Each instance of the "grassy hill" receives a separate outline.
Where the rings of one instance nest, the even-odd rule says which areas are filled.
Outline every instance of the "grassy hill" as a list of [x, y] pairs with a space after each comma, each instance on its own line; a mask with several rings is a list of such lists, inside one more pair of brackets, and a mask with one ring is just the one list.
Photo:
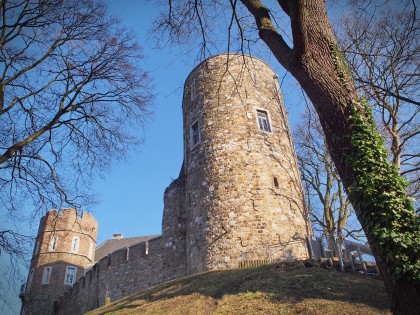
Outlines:
[[306, 268], [303, 263], [295, 262], [270, 265], [256, 268], [214, 271], [168, 282], [125, 298], [86, 314], [91, 315], [114, 314], [120, 315], [133, 314], [163, 315], [170, 314], [188, 315], [209, 314], [306, 314], [392, 314], [388, 311], [389, 301], [382, 281], [367, 278], [362, 275], [348, 274], [322, 269], [316, 267]]

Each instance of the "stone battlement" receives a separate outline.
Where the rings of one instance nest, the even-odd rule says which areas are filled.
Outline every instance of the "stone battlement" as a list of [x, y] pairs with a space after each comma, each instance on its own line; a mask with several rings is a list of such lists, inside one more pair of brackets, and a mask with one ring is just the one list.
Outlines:
[[66, 208], [61, 210], [51, 210], [47, 212], [45, 216], [41, 218], [40, 228], [39, 231], [49, 231], [66, 230], [77, 231], [82, 233], [91, 234], [93, 230], [97, 231], [97, 222], [93, 216], [90, 213], [84, 212], [69, 208]]
[[117, 251], [110, 254], [99, 261], [64, 294], [54, 305], [55, 314], [82, 314], [90, 310], [98, 307], [104, 305], [106, 299], [114, 301], [139, 291], [169, 280], [177, 278], [185, 275], [186, 270], [179, 269], [177, 262], [169, 259], [170, 252], [165, 246], [162, 236]]

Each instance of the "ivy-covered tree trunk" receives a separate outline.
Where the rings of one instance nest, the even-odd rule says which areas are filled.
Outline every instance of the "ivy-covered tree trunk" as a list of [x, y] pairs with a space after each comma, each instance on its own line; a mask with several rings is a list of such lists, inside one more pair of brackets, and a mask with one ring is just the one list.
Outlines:
[[325, 134], [331, 155], [369, 242], [376, 259], [387, 289], [392, 298], [392, 309], [395, 313], [408, 314], [420, 314], [420, 221], [414, 210], [413, 203], [406, 195], [405, 183], [396, 170], [388, 161], [388, 156], [381, 139], [374, 126], [369, 109], [358, 95], [351, 75], [342, 56], [337, 49], [336, 40], [326, 14], [324, 1], [316, 0], [277, 0], [290, 19], [293, 38], [293, 48], [289, 47], [272, 24], [268, 10], [258, 0], [240, 0], [255, 17], [260, 36], [280, 63], [297, 79], [315, 107]]

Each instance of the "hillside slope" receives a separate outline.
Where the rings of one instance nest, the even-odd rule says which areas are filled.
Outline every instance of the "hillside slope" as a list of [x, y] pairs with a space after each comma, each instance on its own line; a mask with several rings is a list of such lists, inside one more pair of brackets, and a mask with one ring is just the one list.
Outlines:
[[368, 278], [361, 275], [349, 274], [326, 270], [315, 267], [307, 268], [300, 262], [276, 264], [256, 268], [214, 271], [168, 282], [125, 298], [86, 314], [91, 315], [120, 314], [148, 314], [152, 315], [165, 314], [194, 315], [203, 314], [306, 314], [391, 314], [388, 310], [389, 302], [382, 281]]

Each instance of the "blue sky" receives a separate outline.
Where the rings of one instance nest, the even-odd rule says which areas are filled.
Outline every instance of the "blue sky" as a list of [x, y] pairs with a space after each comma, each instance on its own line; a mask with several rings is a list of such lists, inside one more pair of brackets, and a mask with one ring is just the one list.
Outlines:
[[[145, 140], [144, 144], [131, 153], [127, 160], [116, 165], [111, 173], [103, 179], [98, 179], [94, 187], [96, 191], [100, 196], [101, 203], [92, 209], [84, 209], [92, 212], [99, 223], [98, 238], [98, 245], [116, 233], [121, 233], [126, 237], [155, 234], [160, 234], [163, 208], [163, 192], [172, 180], [178, 177], [183, 157], [182, 128], [182, 105], [183, 84], [189, 73], [196, 65], [196, 61], [184, 54], [180, 47], [166, 47], [162, 49], [154, 49], [155, 44], [148, 39], [149, 35], [148, 31], [152, 22], [157, 15], [158, 11], [155, 4], [150, 1], [121, 0], [117, 1], [108, 0], [109, 11], [122, 19], [124, 25], [132, 29], [137, 33], [139, 42], [143, 48], [144, 59], [144, 67], [150, 74], [153, 80], [155, 98], [154, 107], [155, 111], [153, 120], [147, 123], [145, 129]], [[287, 108], [293, 115], [292, 120], [295, 121], [298, 115], [296, 95], [300, 95], [299, 88], [295, 88], [291, 82], [287, 81], [282, 86]], [[275, 71], [281, 76], [284, 72], [274, 60], [271, 64]], [[224, 52], [224, 46], [219, 53]]]
[[108, 0], [109, 11], [121, 18], [124, 25], [134, 30], [138, 36], [138, 40], [143, 49], [144, 61], [143, 66], [149, 73], [153, 81], [153, 93], [156, 97], [154, 101], [154, 114], [152, 119], [145, 124], [145, 141], [142, 145], [131, 152], [126, 161], [119, 162], [109, 175], [96, 181], [94, 188], [100, 196], [100, 203], [92, 209], [84, 209], [92, 212], [99, 223], [98, 236], [98, 244], [109, 238], [115, 233], [121, 233], [126, 237], [155, 234], [159, 234], [161, 229], [161, 219], [163, 208], [163, 191], [168, 186], [172, 179], [177, 178], [182, 162], [182, 119], [181, 104], [184, 80], [194, 65], [185, 61], [180, 61], [182, 52], [171, 49], [153, 49], [154, 44], [148, 40], [148, 30], [158, 11], [151, 2], [126, 0], [118, 1]]

